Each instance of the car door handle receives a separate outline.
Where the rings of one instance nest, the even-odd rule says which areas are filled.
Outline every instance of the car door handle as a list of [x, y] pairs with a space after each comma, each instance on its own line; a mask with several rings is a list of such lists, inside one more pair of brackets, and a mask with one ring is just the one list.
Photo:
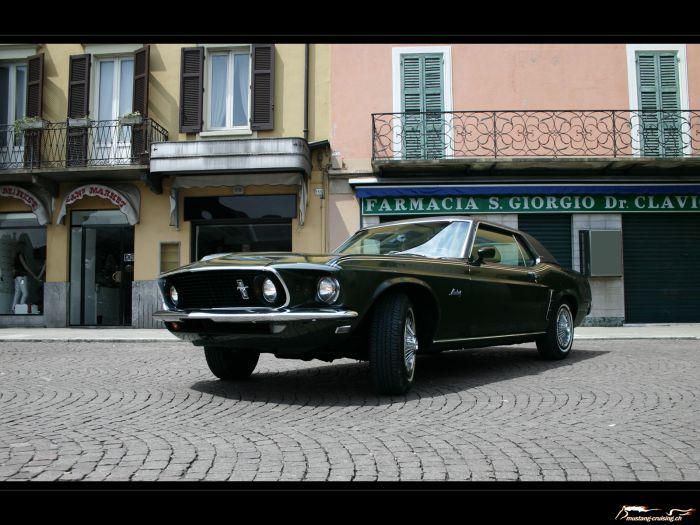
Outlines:
[[528, 276], [532, 278], [535, 283], [539, 282], [538, 281], [538, 274], [535, 272], [528, 272]]

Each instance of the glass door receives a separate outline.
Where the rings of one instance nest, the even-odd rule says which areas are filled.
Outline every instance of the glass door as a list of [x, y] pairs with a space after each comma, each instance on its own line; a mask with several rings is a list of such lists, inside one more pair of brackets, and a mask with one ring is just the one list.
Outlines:
[[98, 61], [97, 82], [97, 123], [95, 133], [94, 155], [93, 164], [127, 164], [131, 162], [131, 126], [119, 126], [119, 117], [132, 111], [134, 64], [133, 57], [115, 57]]
[[133, 251], [134, 247], [133, 226], [117, 224], [92, 224], [88, 220], [79, 225], [73, 224], [71, 235], [72, 250], [71, 261], [70, 324], [86, 326], [131, 326], [131, 291], [133, 279], [134, 262]]

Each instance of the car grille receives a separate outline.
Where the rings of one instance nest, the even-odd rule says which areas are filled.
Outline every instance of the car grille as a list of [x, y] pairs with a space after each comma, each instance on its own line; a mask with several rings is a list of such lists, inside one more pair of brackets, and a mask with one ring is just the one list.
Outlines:
[[[285, 302], [285, 292], [278, 278], [271, 272], [262, 271], [228, 270], [223, 271], [212, 270], [208, 271], [185, 272], [171, 276], [166, 279], [165, 291], [169, 289], [170, 285], [174, 285], [178, 292], [179, 299], [177, 308], [183, 309], [229, 308], [240, 307], [262, 307], [279, 306]], [[261, 284], [265, 277], [270, 277], [278, 289], [278, 297], [274, 304], [267, 303], [261, 294]], [[239, 285], [239, 279], [245, 287], [249, 299], [245, 299]]]

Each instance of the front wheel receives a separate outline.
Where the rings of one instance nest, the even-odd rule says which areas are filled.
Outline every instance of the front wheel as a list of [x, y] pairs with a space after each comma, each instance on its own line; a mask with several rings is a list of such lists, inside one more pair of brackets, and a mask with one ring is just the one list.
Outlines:
[[226, 348], [205, 346], [204, 349], [206, 361], [212, 373], [221, 380], [243, 380], [249, 378], [258, 363], [260, 353], [253, 350], [233, 350]]
[[563, 302], [558, 305], [555, 316], [550, 320], [547, 333], [536, 340], [537, 349], [542, 357], [549, 360], [560, 360], [566, 358], [570, 353], [574, 338], [574, 326], [573, 315], [570, 307], [567, 303]]
[[369, 350], [370, 364], [370, 372], [375, 389], [381, 394], [402, 394], [408, 391], [413, 383], [415, 374], [416, 356], [418, 349], [418, 340], [416, 318], [410, 299], [404, 294], [392, 294], [381, 299], [375, 310], [370, 332]]

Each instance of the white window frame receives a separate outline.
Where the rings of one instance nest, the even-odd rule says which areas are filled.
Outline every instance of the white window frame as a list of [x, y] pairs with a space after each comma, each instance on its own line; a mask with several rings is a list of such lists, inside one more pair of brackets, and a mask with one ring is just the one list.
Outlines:
[[90, 114], [95, 121], [99, 118], [100, 73], [100, 62], [115, 61], [114, 71], [112, 103], [112, 114], [116, 116], [111, 120], [116, 120], [121, 116], [119, 113], [120, 87], [121, 83], [121, 61], [125, 59], [130, 59], [135, 62], [134, 54], [123, 54], [119, 55], [102, 55], [93, 57], [93, 92], [90, 98]]
[[[119, 159], [126, 159], [122, 155], [130, 145], [130, 140], [121, 140], [124, 130], [116, 123], [121, 115], [119, 109], [121, 78], [121, 60], [130, 59], [135, 63], [134, 53], [124, 49], [119, 49], [120, 54], [107, 54], [92, 55], [91, 76], [91, 94], [89, 100], [89, 113], [95, 122], [113, 122], [113, 135], [111, 140], [89, 145], [89, 151], [98, 151], [94, 148], [110, 148], [109, 158], [115, 164], [121, 163]], [[114, 61], [112, 100], [112, 113], [114, 117], [106, 121], [99, 120], [100, 84], [101, 79], [100, 70], [100, 62]], [[106, 160], [97, 155], [98, 158], [93, 160], [99, 165], [104, 165]], [[91, 134], [91, 140], [95, 141], [98, 137], [105, 138], [100, 134]], [[130, 128], [127, 135], [130, 136]]]
[[[401, 74], [401, 60], [403, 55], [414, 54], [443, 54], [443, 69], [444, 89], [443, 98], [444, 106], [443, 111], [448, 112], [453, 111], [452, 68], [451, 46], [422, 46], [420, 47], [396, 47], [392, 48], [392, 82], [393, 104], [392, 113], [402, 113]], [[452, 142], [451, 131], [445, 123], [445, 136], [449, 139], [445, 153], [445, 158], [451, 158], [454, 153], [451, 146]], [[394, 132], [393, 143], [400, 145], [401, 143], [398, 131], [394, 126]], [[395, 152], [394, 158], [401, 158], [402, 151], [400, 149]]]
[[[25, 71], [25, 101], [26, 99], [27, 77], [27, 63], [20, 61], [14, 61], [12, 62], [4, 62], [0, 65], [5, 66], [9, 66], [9, 74], [8, 79], [10, 80], [8, 88], [8, 99], [3, 102], [7, 103], [8, 115], [15, 113], [15, 109], [17, 98], [16, 80], [17, 74], [17, 68], [24, 65]], [[9, 122], [0, 122], [0, 125], [12, 125], [17, 118], [22, 118], [15, 115], [15, 119], [13, 119]], [[26, 105], [22, 110], [22, 117], [26, 112]]]
[[[680, 105], [681, 109], [690, 109], [689, 104], [687, 62], [687, 44], [626, 44], [629, 102], [629, 108], [634, 112], [639, 111], [640, 105], [638, 94], [639, 90], [637, 79], [637, 73], [636, 54], [640, 51], [676, 51], [678, 59], [679, 86], [680, 94]], [[635, 130], [634, 143], [641, 144], [641, 140], [639, 136], [640, 123], [636, 115], [631, 118], [632, 129]], [[692, 155], [690, 143], [685, 146], [683, 151], [685, 155]], [[633, 152], [635, 157], [641, 157], [641, 149], [637, 149]], [[689, 120], [690, 116], [687, 112], [681, 112], [682, 116], [685, 120]]]
[[[203, 105], [203, 131], [199, 133], [199, 137], [251, 136], [255, 135], [251, 128], [250, 122], [252, 107], [252, 46], [248, 44], [224, 44], [220, 45], [205, 45], [205, 75]], [[223, 54], [228, 54], [226, 116], [226, 122], [232, 124], [233, 116], [233, 92], [232, 88], [234, 80], [234, 55], [239, 54], [248, 54], [249, 58], [248, 79], [248, 105], [247, 109], [248, 121], [245, 126], [235, 126], [216, 128], [210, 127], [210, 112], [211, 104], [210, 97], [212, 82], [212, 56]]]
[[[7, 145], [2, 147], [3, 151], [7, 152], [11, 150], [13, 155], [23, 155], [24, 149], [24, 141], [22, 136], [18, 137], [12, 132], [11, 128], [16, 120], [26, 115], [26, 105], [28, 74], [28, 69], [26, 60], [16, 60], [6, 62], [2, 62], [1, 66], [9, 66], [8, 79], [8, 95], [7, 99], [0, 102], [7, 104], [9, 122], [0, 122], [0, 126], [7, 127], [6, 136], [8, 140]], [[25, 107], [21, 110], [22, 115], [19, 117], [15, 114], [15, 110], [17, 99], [17, 68], [24, 65], [25, 73]], [[10, 117], [14, 114], [14, 118]]]

